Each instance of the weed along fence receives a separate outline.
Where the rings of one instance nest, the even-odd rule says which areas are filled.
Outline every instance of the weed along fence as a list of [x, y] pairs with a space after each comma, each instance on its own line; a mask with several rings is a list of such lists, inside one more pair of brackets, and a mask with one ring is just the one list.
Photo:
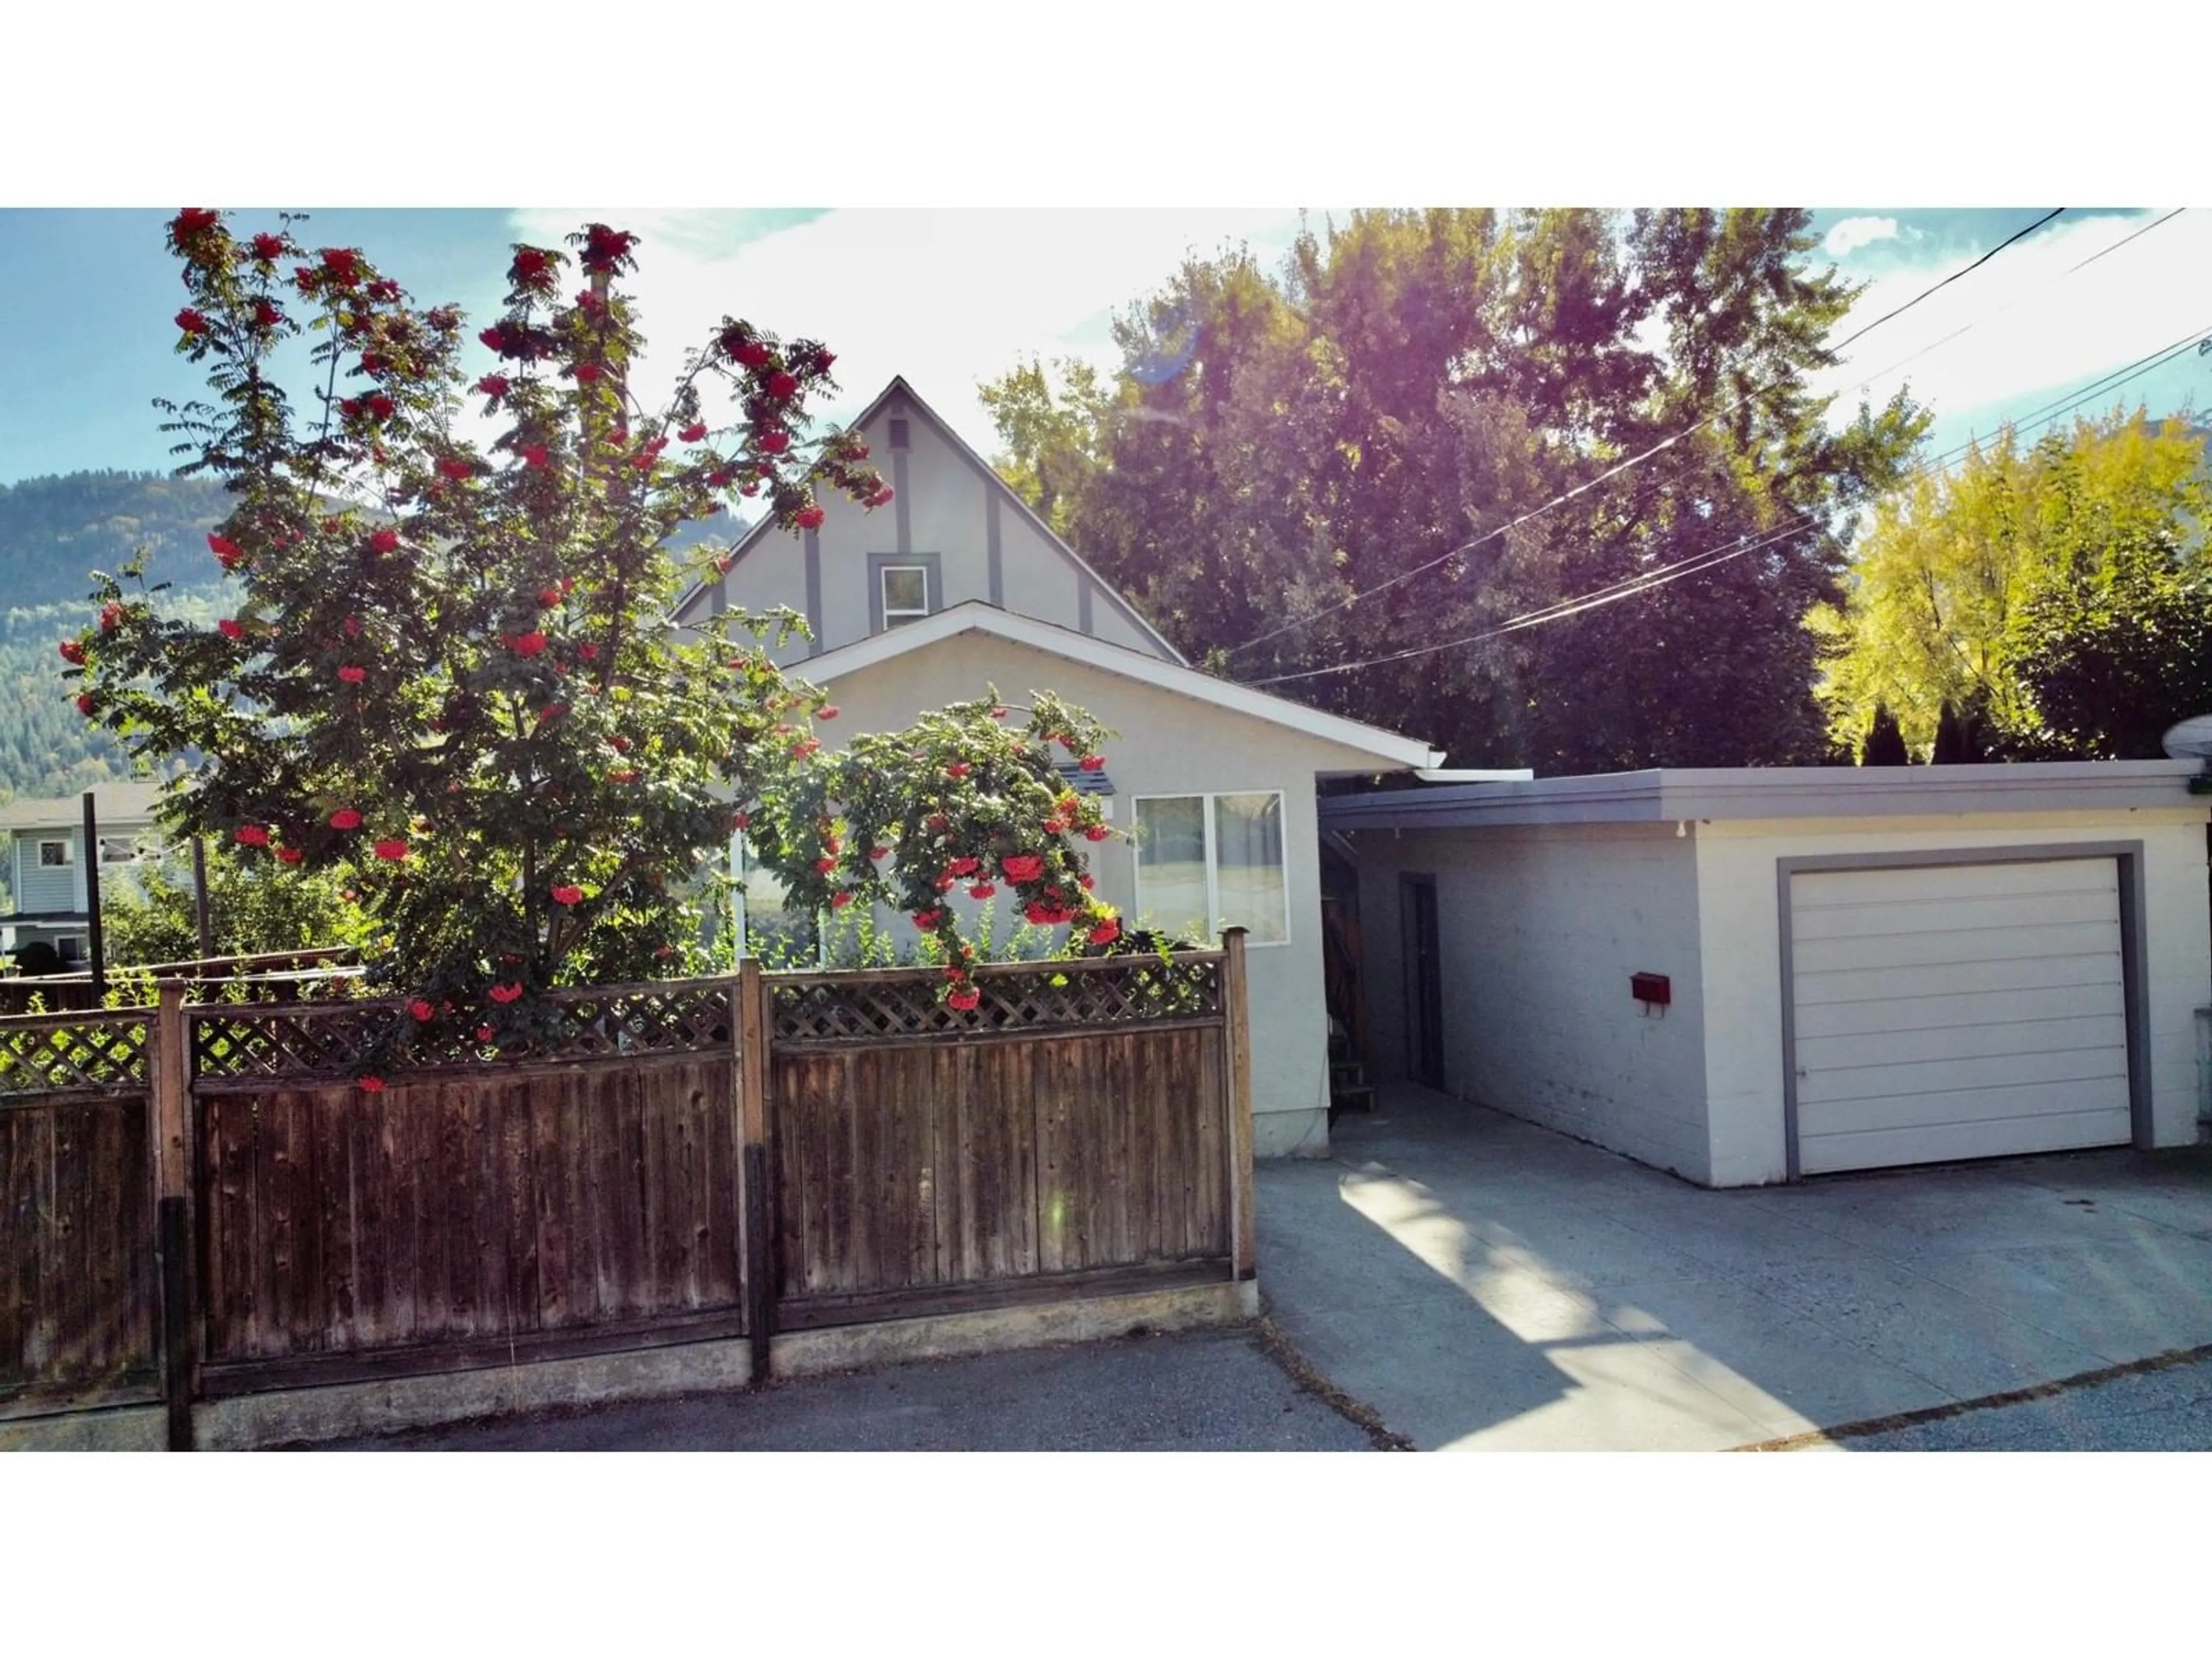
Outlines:
[[697, 1389], [875, 1360], [1243, 1317], [1255, 1311], [1250, 1118], [1242, 933], [1217, 951], [979, 967], [980, 1006], [963, 1013], [938, 1001], [933, 969], [769, 975], [556, 992], [527, 1044], [432, 1054], [363, 1089], [361, 1058], [408, 1010], [385, 1001], [187, 1004], [185, 985], [164, 984], [158, 1008], [0, 1020], [0, 1443], [247, 1446], [358, 1432], [523, 1407]]

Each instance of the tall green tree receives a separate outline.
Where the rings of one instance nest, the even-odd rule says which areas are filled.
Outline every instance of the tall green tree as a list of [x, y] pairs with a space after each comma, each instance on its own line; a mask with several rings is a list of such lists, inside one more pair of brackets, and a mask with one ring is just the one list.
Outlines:
[[2174, 719], [2203, 711], [2192, 617], [2208, 565], [2202, 520], [2209, 503], [2203, 435], [2175, 421], [2152, 424], [2140, 408], [2080, 422], [2024, 450], [2008, 429], [1947, 473], [1923, 477], [1878, 507], [1852, 570], [1847, 604], [1815, 616], [1815, 627], [1832, 642], [1821, 693], [1838, 738], [1855, 741], [1880, 705], [1895, 711], [1909, 746], [1932, 745], [1946, 705], [1972, 714], [1999, 752], [2022, 758], [2158, 754], [2155, 735]]
[[[1893, 479], [1925, 422], [1903, 399], [1835, 432], [1808, 386], [1852, 290], [1808, 265], [1808, 215], [1788, 210], [1711, 212], [1365, 212], [1298, 239], [1281, 271], [1267, 272], [1244, 251], [1188, 264], [1116, 326], [1125, 362], [1110, 401], [1063, 396], [1055, 414], [1090, 422], [1095, 465], [1061, 499], [1075, 542], [1189, 653], [1340, 712], [1423, 733], [1469, 763], [1532, 763], [1547, 770], [1814, 759], [1826, 744], [1811, 690], [1820, 645], [1802, 619], [1836, 587], [1851, 512]], [[1536, 608], [1756, 540], [1759, 549], [1624, 602], [1528, 629], [1493, 631]], [[1000, 421], [1009, 476], [1024, 477], [1043, 454], [1036, 424]], [[1492, 637], [1346, 672], [1284, 678], [1486, 633]], [[1037, 397], [1032, 364], [989, 389], [1006, 404]], [[1582, 493], [1524, 526], [1504, 527], [1570, 489]], [[1602, 476], [1627, 458], [1665, 442], [1659, 453], [1615, 478]]]

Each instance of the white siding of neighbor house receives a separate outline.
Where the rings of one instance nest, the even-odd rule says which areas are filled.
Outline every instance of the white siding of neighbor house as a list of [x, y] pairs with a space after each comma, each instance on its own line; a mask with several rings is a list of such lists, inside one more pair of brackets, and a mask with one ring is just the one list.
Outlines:
[[[1611, 1147], [1699, 1182], [1708, 1179], [1697, 867], [1692, 844], [1667, 824], [1413, 831], [1358, 830], [1350, 836], [1358, 854], [1361, 973], [1368, 1003], [1370, 1074], [1388, 1081], [1409, 1073], [1401, 873], [1435, 877], [1440, 935], [1444, 1085], [1448, 1092]], [[1668, 975], [1673, 1001], [1662, 1014], [1631, 997], [1630, 975], [1639, 971]]]
[[[19, 831], [15, 837], [15, 861], [13, 884], [15, 908], [21, 913], [58, 913], [81, 910], [85, 903], [81, 830]], [[61, 868], [42, 867], [40, 862], [40, 842], [56, 840], [66, 841], [71, 848], [71, 864]]]
[[[866, 460], [897, 490], [893, 503], [872, 510], [833, 490], [820, 496], [825, 520], [814, 534], [818, 604], [813, 647], [798, 640], [775, 654], [790, 666], [868, 636], [873, 626], [873, 555], [934, 558], [938, 573], [930, 598], [933, 611], [975, 600], [1156, 656], [1165, 656], [1159, 644], [1031, 518], [1001, 485], [970, 461], [920, 409], [896, 392], [861, 428], [871, 453]], [[801, 532], [770, 532], [751, 544], [720, 582], [726, 608], [757, 610], [780, 605], [808, 614], [807, 538]], [[906, 421], [910, 447], [902, 453], [890, 447], [890, 421]], [[994, 594], [990, 549], [994, 535], [999, 546], [999, 590]], [[702, 599], [694, 614], [703, 614], [712, 601]]]
[[[1085, 709], [1118, 733], [1106, 746], [1113, 824], [1128, 830], [1135, 796], [1280, 791], [1285, 799], [1285, 857], [1290, 912], [1288, 943], [1250, 945], [1249, 953], [1256, 1152], [1262, 1157], [1321, 1154], [1327, 1147], [1326, 1008], [1322, 989], [1315, 772], [1377, 767], [1371, 757], [1121, 676], [995, 637], [968, 633], [836, 678], [829, 685], [842, 714], [818, 733], [833, 744], [863, 732], [903, 729], [920, 712], [981, 695], [990, 684], [1010, 702], [1024, 703], [1033, 691], [1052, 690]], [[1135, 919], [1134, 848], [1118, 838], [1087, 848], [1099, 897]]]
[[2155, 1146], [2190, 1145], [2197, 1137], [2196, 1011], [2212, 977], [2212, 933], [2208, 933], [2206, 836], [2203, 808], [1910, 818], [1716, 822], [1695, 826], [1714, 1185], [1755, 1184], [1786, 1179], [1778, 859], [1813, 855], [1941, 851], [2139, 840], [2143, 845], [2145, 998], [2153, 1139]]

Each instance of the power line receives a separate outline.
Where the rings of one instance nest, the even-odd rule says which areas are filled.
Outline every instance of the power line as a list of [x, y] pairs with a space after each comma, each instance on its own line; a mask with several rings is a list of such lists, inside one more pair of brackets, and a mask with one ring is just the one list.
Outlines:
[[2051, 289], [2068, 276], [2176, 218], [2187, 209], [2174, 210], [2073, 264], [2048, 281], [2018, 295], [2003, 305], [1972, 319], [1945, 336], [1861, 379], [1860, 389], [1863, 392], [1868, 386], [1923, 356]]
[[1610, 605], [1745, 556], [1801, 533], [1802, 526], [1792, 524], [1753, 540], [1745, 536], [1721, 550], [1708, 550], [1574, 599], [1528, 612], [1472, 635], [1431, 645], [1413, 647], [1382, 656], [1243, 682], [1250, 686], [1269, 686], [1400, 662], [1482, 641]]
[[[2212, 331], [2212, 324], [2190, 331], [2177, 341], [2111, 373], [2078, 392], [2069, 392], [2021, 416], [2002, 422], [2000, 430], [2008, 428], [2015, 432], [2051, 422], [2041, 418], [2055, 410], [2054, 420], [2121, 386], [2151, 372], [2187, 350], [2192, 344]], [[1916, 474], [1964, 457], [1982, 441], [1972, 438], [1916, 470]]]
[[2063, 208], [2053, 210], [2014, 234], [1962, 269], [1944, 278], [1898, 307], [1867, 325], [1827, 349], [1836, 353], [1880, 325], [1911, 309], [1945, 288], [1976, 270], [2005, 250], [2068, 210]]
[[[1708, 428], [1747, 403], [1784, 383], [1779, 380], [1750, 390], [1698, 422], [1485, 534], [1335, 603], [1254, 636], [1229, 649], [1231, 657], [1385, 591], [1488, 543], [1572, 500]], [[1857, 331], [1828, 351], [1838, 350], [1977, 269], [2068, 210], [2056, 209], [2012, 234], [1970, 265], [1939, 281], [1908, 301]]]
[[[1583, 594], [1527, 612], [1473, 635], [1375, 657], [1243, 682], [1252, 686], [1268, 686], [1393, 664], [1486, 641], [1607, 605], [1759, 550], [1809, 529], [1826, 534], [1827, 528], [1795, 507], [1784, 507], [1797, 521], [1753, 539], [1747, 535], [1722, 549], [1705, 550], [1636, 574]], [[2103, 380], [2085, 392], [2046, 406], [2036, 415], [2055, 409], [2039, 425], [2048, 425], [2129, 380], [2151, 372], [2186, 351], [2203, 337], [2212, 336], [2210, 323], [2174, 343]], [[1899, 485], [1928, 477], [1970, 448], [1969, 445], [1918, 466], [1899, 481]]]

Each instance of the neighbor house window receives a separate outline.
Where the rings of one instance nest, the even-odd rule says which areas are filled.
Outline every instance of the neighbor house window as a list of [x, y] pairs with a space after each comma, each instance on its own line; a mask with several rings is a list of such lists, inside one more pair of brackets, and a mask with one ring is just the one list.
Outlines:
[[56, 942], [58, 955], [65, 963], [79, 963], [88, 959], [88, 939], [85, 936], [68, 935], [59, 937]]
[[732, 866], [744, 890], [738, 896], [737, 955], [759, 959], [769, 969], [790, 970], [817, 966], [821, 945], [815, 916], [791, 904], [787, 882], [756, 860], [745, 836], [733, 836], [731, 845]]
[[135, 862], [141, 855], [141, 848], [133, 839], [102, 836], [100, 841], [100, 861], [104, 865]]
[[39, 844], [39, 862], [40, 866], [47, 868], [68, 866], [73, 862], [71, 842], [64, 841], [41, 841]]
[[1210, 938], [1217, 927], [1243, 926], [1251, 944], [1285, 942], [1289, 937], [1284, 842], [1284, 795], [1279, 792], [1139, 798], [1135, 804], [1137, 845], [1137, 909], [1139, 916], [1163, 928]]
[[927, 566], [891, 564], [879, 567], [881, 611], [884, 628], [889, 629], [926, 617], [930, 613], [929, 574]]

